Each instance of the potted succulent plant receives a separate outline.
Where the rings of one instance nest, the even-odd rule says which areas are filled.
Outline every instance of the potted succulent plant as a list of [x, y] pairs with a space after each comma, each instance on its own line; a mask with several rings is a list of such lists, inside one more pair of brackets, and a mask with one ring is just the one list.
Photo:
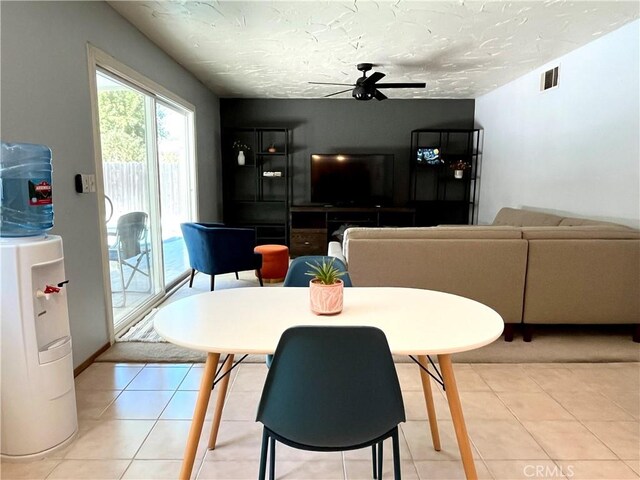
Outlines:
[[334, 265], [334, 258], [328, 261], [324, 260], [315, 264], [307, 263], [310, 269], [306, 274], [313, 277], [310, 282], [310, 306], [312, 311], [319, 315], [331, 315], [340, 313], [343, 308], [343, 297], [344, 284], [340, 277], [346, 273], [341, 271]]
[[237, 156], [238, 165], [245, 165], [245, 157], [244, 152], [247, 151], [251, 150], [250, 146], [240, 141], [236, 140], [233, 144], [232, 148], [237, 151], [238, 151], [238, 158]]
[[454, 171], [454, 178], [458, 179], [462, 179], [464, 174], [464, 170], [469, 169], [471, 165], [463, 160], [458, 160], [450, 164], [450, 169], [451, 167]]

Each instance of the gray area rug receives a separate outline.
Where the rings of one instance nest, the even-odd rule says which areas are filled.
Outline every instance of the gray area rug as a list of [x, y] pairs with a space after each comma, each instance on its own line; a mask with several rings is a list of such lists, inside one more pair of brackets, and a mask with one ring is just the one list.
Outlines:
[[[526, 344], [516, 332], [514, 342], [505, 342], [501, 339], [483, 348], [454, 355], [454, 361], [461, 363], [560, 363], [583, 362], [640, 362], [640, 345], [631, 341], [632, 326], [566, 326], [549, 325], [535, 327], [533, 341]], [[197, 363], [206, 361], [206, 354], [177, 346], [163, 341], [153, 329], [153, 319], [155, 310], [118, 339], [115, 344], [98, 358], [97, 362], [148, 363]], [[259, 286], [253, 272], [240, 272], [240, 280], [236, 280], [234, 274], [223, 275], [216, 277], [216, 289], [237, 288]], [[165, 305], [188, 296], [209, 291], [209, 277], [205, 275], [196, 275], [193, 288], [188, 288], [187, 283], [168, 299]], [[250, 355], [245, 361], [252, 362], [264, 362], [264, 355]], [[407, 357], [396, 357], [397, 362], [410, 361]], [[264, 284], [270, 288], [282, 286], [282, 284]]]

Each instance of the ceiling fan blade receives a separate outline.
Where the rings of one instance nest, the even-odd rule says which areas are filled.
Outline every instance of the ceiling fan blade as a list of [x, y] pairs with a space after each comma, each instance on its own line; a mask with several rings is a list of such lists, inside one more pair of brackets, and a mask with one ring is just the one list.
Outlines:
[[324, 96], [324, 98], [325, 98], [341, 94], [353, 90], [350, 88], [345, 90], [337, 92], [327, 95]]
[[320, 85], [326, 85], [345, 86], [351, 86], [355, 87], [355, 84], [334, 83], [320, 82], [308, 82], [309, 84]]
[[378, 90], [376, 90], [375, 94], [375, 98], [379, 101], [381, 101], [387, 99], [388, 97]]
[[384, 74], [380, 72], [374, 72], [361, 83], [362, 86], [370, 86], [374, 84], [386, 76]]
[[376, 84], [376, 88], [426, 88], [426, 83], [384, 83], [382, 84]]

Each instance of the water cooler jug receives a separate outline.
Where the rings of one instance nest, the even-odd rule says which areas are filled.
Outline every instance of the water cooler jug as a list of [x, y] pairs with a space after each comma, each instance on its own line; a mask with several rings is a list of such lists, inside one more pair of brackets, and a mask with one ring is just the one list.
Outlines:
[[[40, 171], [33, 174], [41, 178], [36, 181], [23, 171], [35, 171], [27, 167], [31, 160], [24, 161], [24, 153], [34, 150], [15, 148], [9, 155], [6, 146], [14, 147], [26, 144], [2, 144], [0, 163], [0, 251], [1, 281], [0, 305], [1, 397], [1, 434], [0, 453], [3, 460], [22, 460], [44, 457], [71, 442], [77, 431], [77, 421], [71, 341], [66, 294], [66, 282], [62, 238], [45, 234], [52, 225], [53, 211], [50, 199], [50, 179], [41, 179], [47, 172]], [[34, 185], [49, 184], [44, 195], [34, 196]], [[23, 192], [30, 197], [21, 200]], [[15, 219], [22, 218], [23, 224]]]

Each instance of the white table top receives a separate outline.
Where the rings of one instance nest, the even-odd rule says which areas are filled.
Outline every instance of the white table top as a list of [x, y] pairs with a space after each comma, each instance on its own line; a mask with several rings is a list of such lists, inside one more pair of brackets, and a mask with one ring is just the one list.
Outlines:
[[195, 350], [217, 353], [252, 354], [273, 353], [282, 333], [289, 327], [299, 325], [362, 325], [379, 327], [386, 334], [392, 353], [420, 355], [431, 354], [448, 354], [475, 349], [491, 343], [502, 334], [504, 323], [499, 314], [481, 303], [456, 295], [420, 289], [377, 287], [360, 287], [344, 288], [344, 312], [334, 316], [317, 316], [310, 311], [308, 288], [263, 288], [258, 287], [222, 290], [195, 295], [175, 302], [160, 309], [153, 320], [157, 332], [169, 342]]

